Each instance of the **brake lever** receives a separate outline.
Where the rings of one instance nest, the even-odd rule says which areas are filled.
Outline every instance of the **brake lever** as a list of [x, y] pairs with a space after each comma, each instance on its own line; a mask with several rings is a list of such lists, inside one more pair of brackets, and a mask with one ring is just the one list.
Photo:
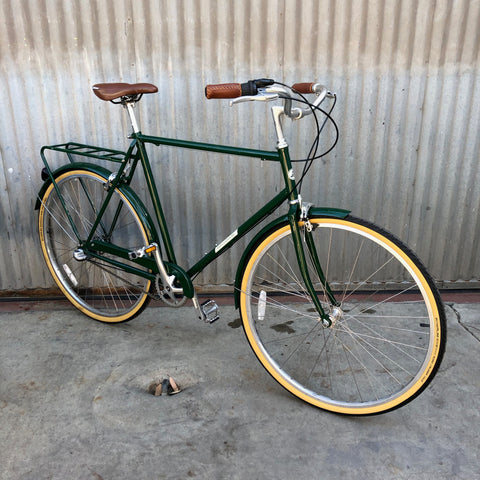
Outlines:
[[252, 101], [264, 101], [266, 102], [278, 99], [279, 95], [275, 93], [266, 93], [266, 92], [261, 94], [250, 96], [244, 96], [238, 97], [230, 101], [230, 106], [240, 103]]

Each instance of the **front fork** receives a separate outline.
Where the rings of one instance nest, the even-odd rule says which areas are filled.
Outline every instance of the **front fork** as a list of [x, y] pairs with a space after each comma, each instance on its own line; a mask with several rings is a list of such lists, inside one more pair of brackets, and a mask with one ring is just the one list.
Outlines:
[[[323, 290], [332, 306], [339, 306], [325, 276], [319, 260], [313, 238], [311, 225], [308, 219], [307, 212], [303, 212], [300, 201], [299, 203], [291, 206], [288, 216], [294, 245], [300, 271], [308, 293], [312, 300], [322, 323], [324, 327], [329, 328], [332, 324], [332, 318], [324, 309], [315, 290], [307, 265], [306, 254], [307, 252], [313, 265], [318, 278], [322, 286]], [[300, 227], [299, 220], [304, 221], [304, 226]], [[305, 243], [306, 249], [302, 244]], [[304, 231], [302, 235], [302, 228]]]
[[309, 225], [308, 218], [308, 206], [302, 206], [301, 198], [297, 191], [296, 185], [287, 145], [283, 136], [281, 121], [281, 117], [283, 113], [283, 107], [273, 107], [272, 109], [277, 130], [278, 142], [278, 150], [284, 178], [287, 190], [289, 193], [289, 202], [290, 206], [288, 216], [290, 226], [297, 259], [301, 274], [306, 286], [307, 292], [310, 296], [322, 323], [325, 327], [329, 327], [333, 324], [332, 316], [325, 312], [313, 285], [310, 274], [308, 270], [305, 252], [307, 250], [315, 269], [315, 271], [332, 306], [337, 308], [338, 304], [330, 288], [324, 274], [320, 264], [314, 243], [311, 229], [305, 227], [305, 237], [306, 250], [303, 246], [301, 227], [298, 225], [301, 220]]
[[327, 328], [333, 325], [334, 318], [334, 314], [330, 315], [323, 308], [313, 285], [307, 265], [299, 223], [301, 221], [305, 222], [304, 224], [306, 249], [313, 264], [317, 275], [328, 298], [330, 303], [334, 308], [339, 306], [328, 284], [320, 264], [314, 243], [311, 228], [306, 228], [306, 226], [311, 225], [308, 219], [308, 207], [302, 205], [301, 198], [297, 191], [297, 187], [289, 154], [288, 145], [283, 133], [282, 119], [285, 115], [285, 111], [283, 106], [274, 106], [272, 109], [273, 118], [276, 130], [278, 152], [286, 187], [288, 194], [290, 206], [288, 217], [298, 263], [307, 291], [310, 296], [322, 323]]

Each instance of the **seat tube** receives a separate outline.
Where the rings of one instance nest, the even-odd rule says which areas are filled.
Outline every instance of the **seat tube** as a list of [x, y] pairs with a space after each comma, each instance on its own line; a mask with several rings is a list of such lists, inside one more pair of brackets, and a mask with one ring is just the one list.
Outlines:
[[140, 154], [146, 182], [152, 201], [155, 213], [159, 226], [163, 244], [169, 261], [176, 264], [176, 260], [174, 251], [163, 210], [159, 196], [151, 167], [143, 141], [139, 141], [138, 146]]

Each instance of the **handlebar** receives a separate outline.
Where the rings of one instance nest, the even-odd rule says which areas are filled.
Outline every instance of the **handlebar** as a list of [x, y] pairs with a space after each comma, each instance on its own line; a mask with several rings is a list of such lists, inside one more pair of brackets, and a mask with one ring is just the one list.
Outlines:
[[292, 107], [293, 94], [317, 94], [317, 97], [311, 106], [318, 107], [327, 96], [334, 97], [323, 85], [318, 83], [306, 82], [296, 83], [290, 89], [280, 84], [273, 86], [276, 82], [273, 80], [264, 78], [241, 83], [210, 84], [205, 87], [205, 94], [208, 99], [232, 99], [231, 104], [253, 100], [264, 101], [268, 101], [280, 98], [284, 99], [284, 111], [285, 115], [293, 119], [299, 119], [312, 113], [312, 108]]
[[[338, 139], [338, 127], [330, 115], [336, 103], [336, 95], [319, 83], [307, 82], [296, 83], [291, 87], [271, 79], [264, 78], [243, 83], [210, 84], [205, 87], [205, 94], [208, 99], [230, 99], [230, 106], [241, 102], [258, 101], [268, 102], [280, 99], [283, 100], [283, 105], [275, 105], [271, 107], [277, 138], [277, 149], [288, 147], [283, 131], [282, 120], [285, 116], [295, 121], [312, 114], [315, 118], [317, 133], [307, 158], [302, 160], [291, 160], [301, 162], [307, 162], [310, 166], [313, 160], [323, 157], [333, 149]], [[319, 137], [328, 119], [332, 122], [336, 132], [336, 138], [332, 146], [318, 155]], [[322, 110], [319, 105], [328, 97], [334, 99], [329, 112]], [[315, 94], [315, 99], [310, 102], [303, 96], [307, 94]], [[317, 114], [319, 110], [324, 116], [323, 124], [318, 121]], [[309, 166], [304, 170], [303, 177], [307, 173]], [[293, 107], [294, 100], [298, 106]]]

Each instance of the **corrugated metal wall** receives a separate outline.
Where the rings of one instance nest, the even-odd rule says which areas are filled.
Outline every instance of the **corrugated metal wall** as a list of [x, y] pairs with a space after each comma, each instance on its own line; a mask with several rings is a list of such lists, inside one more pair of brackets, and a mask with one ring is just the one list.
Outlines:
[[[0, 0], [0, 89], [2, 101], [0, 129], [0, 291], [50, 287], [52, 283], [40, 257], [33, 206], [40, 183], [40, 146], [72, 140], [124, 149], [128, 128], [121, 108], [98, 100], [91, 92], [91, 84], [104, 81], [151, 82], [159, 86], [159, 94], [143, 98], [140, 107], [142, 131], [157, 135], [270, 149], [274, 138], [269, 112], [263, 104], [245, 104], [230, 108], [227, 102], [204, 100], [203, 88], [206, 83], [241, 81], [265, 75], [287, 83], [320, 80], [338, 93], [339, 101], [334, 115], [342, 134], [336, 150], [317, 165], [303, 192], [303, 197], [319, 205], [343, 207], [385, 226], [410, 244], [437, 278], [449, 284], [476, 286], [480, 276], [479, 241], [480, 176], [478, 172], [480, 103], [479, 77], [480, 2], [476, 0], [357, 0], [228, 0], [96, 0]], [[253, 160], [166, 149], [151, 150], [168, 217], [173, 221], [172, 234], [183, 262], [193, 261], [222, 239], [281, 183], [272, 166]], [[202, 284], [217, 285], [232, 282], [243, 242], [231, 255], [227, 254], [198, 280]], [[311, 128], [297, 124], [290, 131], [295, 156], [305, 155]]]

